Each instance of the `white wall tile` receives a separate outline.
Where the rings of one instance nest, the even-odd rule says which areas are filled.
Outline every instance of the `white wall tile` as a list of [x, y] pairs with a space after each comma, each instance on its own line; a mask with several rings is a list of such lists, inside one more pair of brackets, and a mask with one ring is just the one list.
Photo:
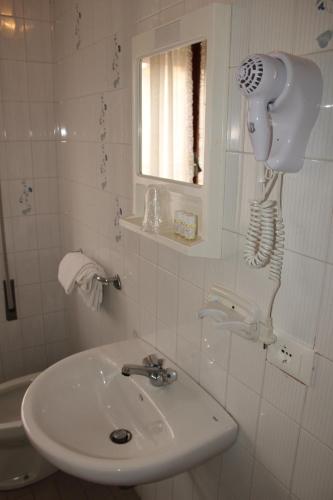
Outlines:
[[70, 353], [70, 349], [68, 341], [64, 340], [61, 341], [55, 342], [54, 342], [47, 344], [46, 345], [46, 352], [47, 364], [49, 365], [53, 364], [69, 355]]
[[33, 317], [24, 318], [20, 320], [21, 326], [23, 346], [27, 348], [44, 344], [43, 320], [42, 316], [31, 316]]
[[241, 203], [242, 171], [242, 165], [243, 155], [236, 153], [227, 153], [226, 160], [225, 187], [224, 193], [223, 216], [223, 227], [232, 231], [239, 231], [239, 223]]
[[205, 259], [198, 257], [188, 257], [181, 254], [179, 256], [179, 277], [194, 284], [195, 286], [202, 287], [204, 282], [205, 266]]
[[260, 394], [263, 382], [266, 356], [266, 352], [263, 348], [262, 344], [258, 342], [251, 342], [235, 334], [233, 334], [231, 338], [230, 371], [233, 376], [253, 390]]
[[148, 342], [153, 345], [156, 345], [156, 318], [151, 311], [141, 307], [140, 310], [140, 329], [139, 333], [140, 337]]
[[242, 60], [248, 55], [249, 51], [250, 32], [251, 24], [249, 21], [251, 13], [251, 6], [253, 2], [250, 0], [238, 0], [232, 3], [232, 16], [231, 37], [230, 60], [230, 66], [238, 66]]
[[24, 17], [27, 19], [50, 20], [50, 16], [51, 12], [50, 2], [45, 2], [45, 0], [24, 0]]
[[243, 446], [252, 454], [255, 442], [257, 421], [259, 409], [259, 404], [260, 400], [258, 394], [257, 394], [229, 375], [227, 386], [227, 408], [238, 424], [239, 426], [238, 441]]
[[28, 285], [22, 286], [18, 288], [18, 302], [19, 316], [23, 318], [26, 317], [36, 315], [40, 315], [42, 311], [42, 301], [40, 285], [38, 284], [32, 284]]
[[273, 0], [253, 0], [252, 5], [250, 23], [250, 53], [254, 53], [259, 52], [264, 53], [276, 50], [291, 52], [293, 48], [294, 34], [294, 28], [296, 17], [295, 3], [288, 0], [281, 0], [277, 2]]
[[[25, 60], [25, 55], [24, 24], [21, 19], [13, 18], [9, 18], [0, 16], [0, 55], [1, 59]], [[16, 34], [13, 37], [13, 31]]]
[[276, 328], [280, 329], [304, 343], [313, 346], [315, 337], [317, 317], [320, 303], [320, 292], [322, 288], [325, 269], [325, 265], [321, 262], [316, 260], [286, 251], [284, 256], [284, 260], [282, 272], [281, 287], [277, 295], [276, 301], [273, 310], [274, 324]]
[[286, 248], [322, 260], [326, 258], [331, 220], [333, 192], [333, 164], [329, 162], [309, 161], [305, 161], [304, 165], [301, 171], [295, 174], [287, 174], [284, 179], [283, 200], [283, 216], [285, 223], [286, 238], [285, 243]]
[[266, 366], [264, 378], [263, 397], [269, 402], [277, 408], [297, 422], [300, 423], [306, 392], [306, 386], [266, 361]]
[[164, 9], [160, 11], [159, 16], [159, 23], [161, 24], [165, 24], [171, 22], [176, 19], [180, 17], [185, 13], [185, 9], [184, 2], [181, 0], [180, 2], [167, 8], [162, 8]]
[[32, 150], [33, 166], [33, 174], [35, 178], [42, 177], [56, 177], [57, 173], [56, 164], [56, 156], [55, 143], [47, 141], [43, 141], [41, 142], [33, 142], [31, 145]]
[[15, 351], [21, 349], [23, 344], [20, 321], [14, 321], [12, 322], [7, 322], [2, 325], [1, 326], [0, 345], [0, 349], [2, 353], [7, 353], [11, 351]]
[[2, 359], [3, 368], [3, 372], [6, 379], [11, 379], [24, 375], [24, 369], [22, 351], [18, 350], [19, 351], [11, 351], [7, 353]]
[[58, 282], [49, 282], [47, 283], [42, 283], [41, 286], [42, 294], [43, 312], [47, 313], [62, 310], [64, 307], [64, 292], [62, 288]]
[[50, 23], [46, 22], [34, 21], [30, 20], [25, 22], [25, 32], [27, 52], [27, 61], [52, 62], [51, 35], [51, 27]]
[[54, 108], [53, 103], [41, 102], [32, 102], [30, 105], [31, 131], [31, 135], [32, 139], [37, 140], [51, 140], [54, 135]]
[[24, 371], [27, 373], [32, 373], [42, 371], [46, 368], [47, 364], [45, 346], [35, 346], [33, 347], [27, 348], [22, 351], [23, 363]]
[[[244, 150], [244, 142], [245, 126], [247, 114], [247, 106], [246, 99], [242, 96], [236, 83], [236, 73], [237, 69], [231, 67], [229, 74], [229, 87], [228, 108], [227, 141], [227, 151], [240, 152]], [[240, 62], [239, 60], [237, 67]], [[248, 0], [246, 0], [249, 4]]]
[[221, 481], [220, 491], [219, 500], [231, 499], [236, 500], [244, 500], [249, 498], [251, 487], [254, 459], [243, 446], [242, 447], [237, 441], [228, 451], [223, 454], [223, 459]]
[[43, 248], [58, 247], [60, 243], [60, 237], [59, 220], [58, 215], [36, 215], [36, 221], [38, 240], [38, 248], [42, 249]]
[[215, 361], [206, 356], [202, 351], [200, 354], [200, 372], [199, 379], [200, 383], [220, 404], [225, 405], [226, 399], [227, 375], [227, 371], [223, 368]]
[[156, 500], [173, 500], [173, 479], [171, 478], [172, 479], [167, 479], [156, 483]]
[[196, 380], [199, 380], [200, 366], [200, 349], [198, 344], [179, 335], [177, 337], [177, 347], [176, 356], [177, 364]]
[[32, 168], [31, 147], [29, 142], [8, 142], [6, 145], [6, 151], [7, 173], [9, 179], [17, 179], [32, 178]]
[[333, 265], [326, 265], [325, 270], [324, 286], [322, 292], [318, 323], [318, 327], [315, 344], [316, 351], [325, 356], [333, 360], [333, 331], [332, 327], [333, 323], [333, 312], [332, 308], [333, 294]]
[[178, 301], [178, 316], [177, 333], [184, 338], [196, 344], [199, 350], [201, 340], [202, 321], [198, 317], [198, 312], [203, 304], [203, 290], [181, 279], [178, 281], [178, 292], [179, 296]]
[[126, 295], [136, 301], [138, 301], [139, 297], [139, 259], [138, 255], [131, 253], [125, 253], [124, 256], [124, 273], [122, 277], [122, 281], [123, 289]]
[[297, 424], [262, 399], [259, 422], [256, 449], [256, 457], [262, 463], [285, 485], [289, 488], [292, 472], [292, 468], [295, 457], [299, 432], [299, 428]]
[[171, 359], [176, 360], [177, 344], [177, 339], [176, 328], [174, 327], [163, 324], [161, 321], [157, 320], [156, 338], [155, 340], [157, 348], [164, 354]]
[[305, 431], [301, 431], [300, 440], [297, 456], [292, 490], [300, 500], [330, 500], [333, 495], [333, 478], [332, 474], [333, 464], [333, 451], [320, 443]]
[[1, 82], [2, 96], [3, 100], [12, 101], [27, 101], [28, 99], [27, 72], [26, 63], [22, 61], [10, 60], [2, 60], [0, 69], [1, 73]]
[[169, 272], [174, 274], [177, 275], [178, 273], [179, 253], [163, 245], [159, 245], [158, 248], [158, 265]]
[[177, 322], [178, 298], [178, 285], [177, 278], [172, 274], [165, 271], [161, 269], [158, 269], [158, 281], [157, 304], [157, 314], [160, 321], [165, 324], [170, 326], [175, 327]]
[[333, 448], [333, 363], [330, 361], [320, 356], [315, 356], [315, 370], [311, 385], [308, 389], [304, 411], [303, 426], [306, 429], [323, 442]]
[[306, 152], [306, 157], [319, 159], [332, 160], [333, 156], [333, 147], [329, 131], [332, 126], [333, 115], [332, 111], [333, 95], [333, 73], [332, 69], [333, 57], [333, 51], [317, 53], [309, 57], [320, 67], [323, 79], [323, 94], [320, 109], [319, 116], [312, 131]]
[[148, 310], [152, 311], [153, 314], [156, 314], [157, 306], [157, 267], [144, 259], [140, 259], [139, 266], [139, 277], [140, 281], [139, 288], [140, 300], [141, 306]]
[[53, 214], [58, 213], [59, 209], [58, 188], [58, 182], [56, 178], [42, 178], [34, 180], [35, 207], [36, 213], [41, 214]]
[[222, 250], [221, 248], [222, 259], [206, 259], [205, 288], [205, 292], [208, 293], [211, 287], [215, 285], [221, 285], [224, 287], [234, 289], [236, 285], [237, 270], [238, 264], [238, 235], [229, 231], [222, 231]]
[[56, 281], [58, 278], [58, 268], [61, 258], [61, 253], [59, 248], [49, 248], [45, 249], [40, 249], [38, 253], [39, 253], [39, 262], [40, 278], [42, 282], [52, 281]]
[[256, 462], [254, 471], [253, 484], [251, 496], [251, 500], [290, 500], [289, 491], [278, 481], [274, 477], [269, 471], [258, 462]]
[[217, 363], [226, 370], [228, 365], [231, 341], [231, 336], [230, 332], [222, 328], [208, 317], [203, 319], [203, 325], [201, 347], [202, 353], [210, 360]]
[[23, 17], [23, 0], [1, 0], [0, 5], [0, 13], [1, 15]]
[[14, 247], [16, 251], [31, 250], [37, 248], [36, 220], [34, 216], [28, 216], [24, 217], [16, 217], [12, 219], [12, 226]]
[[149, 239], [142, 236], [140, 239], [140, 255], [145, 259], [155, 264], [157, 264], [158, 258], [158, 247], [157, 243]]
[[191, 470], [191, 474], [193, 481], [193, 500], [218, 500], [218, 495], [220, 479], [222, 460], [222, 455], [218, 455], [210, 459]]
[[38, 252], [34, 250], [28, 251], [20, 252], [15, 254], [15, 260], [16, 276], [17, 284], [20, 285], [30, 284], [39, 282], [40, 278], [39, 269]]
[[184, 500], [192, 500], [193, 490], [193, 483], [191, 478], [189, 474], [188, 473], [184, 473], [175, 477], [174, 482], [174, 489], [173, 491], [174, 499], [178, 498]]
[[[30, 128], [29, 107], [27, 103], [23, 102], [3, 102], [4, 123], [7, 140], [18, 140], [22, 141], [30, 139]], [[18, 121], [18, 116], [20, 118]]]
[[29, 98], [33, 101], [53, 101], [53, 69], [52, 64], [45, 63], [41, 63], [29, 62], [27, 65], [27, 71], [29, 94]]
[[65, 315], [64, 311], [56, 311], [58, 312], [53, 312], [46, 314], [45, 313], [43, 317], [44, 327], [44, 333], [46, 342], [55, 342], [63, 340], [67, 337], [67, 330], [65, 322]]

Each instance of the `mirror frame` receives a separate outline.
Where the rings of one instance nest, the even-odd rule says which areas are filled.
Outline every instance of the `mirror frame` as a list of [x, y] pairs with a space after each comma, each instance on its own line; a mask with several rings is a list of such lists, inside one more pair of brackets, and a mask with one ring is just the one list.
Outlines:
[[[145, 236], [156, 239], [170, 247], [190, 255], [213, 257], [221, 257], [222, 231], [222, 214], [224, 191], [225, 157], [226, 153], [229, 68], [231, 9], [230, 5], [214, 3], [206, 7], [197, 10], [169, 23], [135, 36], [132, 42], [133, 113], [133, 216], [122, 220], [121, 225], [137, 232], [142, 231], [138, 224], [131, 224], [130, 219], [143, 217], [143, 192], [148, 184], [164, 184], [171, 192], [197, 201], [200, 205], [200, 238], [190, 246], [166, 237], [141, 233]], [[190, 44], [207, 39], [207, 67], [204, 164], [205, 168], [203, 185], [190, 184], [172, 180], [142, 175], [140, 171], [140, 62], [143, 57], [167, 51], [173, 48]]]

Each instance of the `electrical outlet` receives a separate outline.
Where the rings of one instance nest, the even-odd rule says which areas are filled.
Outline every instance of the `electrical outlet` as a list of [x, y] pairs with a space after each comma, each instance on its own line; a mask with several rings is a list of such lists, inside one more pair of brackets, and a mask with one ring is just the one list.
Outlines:
[[311, 380], [314, 360], [314, 350], [299, 343], [287, 336], [279, 334], [276, 343], [272, 344], [268, 347], [267, 360], [279, 368], [309, 386]]

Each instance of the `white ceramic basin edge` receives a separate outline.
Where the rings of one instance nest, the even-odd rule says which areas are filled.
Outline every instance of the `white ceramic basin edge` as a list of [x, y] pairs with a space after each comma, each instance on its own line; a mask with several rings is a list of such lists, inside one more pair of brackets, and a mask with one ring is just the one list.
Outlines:
[[[25, 395], [22, 406], [22, 420], [29, 439], [44, 457], [59, 468], [79, 477], [104, 484], [131, 485], [160, 480], [186, 470], [201, 463], [228, 448], [235, 440], [237, 433], [237, 425], [225, 409], [188, 376], [170, 361], [166, 361], [166, 365], [178, 369], [178, 380], [168, 387], [153, 387], [146, 377], [132, 376], [128, 378], [121, 375], [121, 366], [126, 363], [140, 363], [143, 357], [152, 352], [152, 347], [141, 340], [135, 339], [96, 348], [73, 355], [53, 365], [35, 379]], [[131, 442], [121, 445], [112, 443], [109, 438], [110, 432], [121, 427], [130, 430], [133, 436]]]

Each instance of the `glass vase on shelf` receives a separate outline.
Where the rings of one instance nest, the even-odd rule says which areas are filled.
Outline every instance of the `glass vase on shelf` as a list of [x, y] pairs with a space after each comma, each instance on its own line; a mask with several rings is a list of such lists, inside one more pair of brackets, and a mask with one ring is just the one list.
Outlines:
[[165, 233], [169, 231], [171, 226], [170, 203], [170, 195], [167, 189], [162, 185], [152, 184], [147, 186], [145, 194], [145, 205], [142, 226], [143, 231], [159, 234]]

